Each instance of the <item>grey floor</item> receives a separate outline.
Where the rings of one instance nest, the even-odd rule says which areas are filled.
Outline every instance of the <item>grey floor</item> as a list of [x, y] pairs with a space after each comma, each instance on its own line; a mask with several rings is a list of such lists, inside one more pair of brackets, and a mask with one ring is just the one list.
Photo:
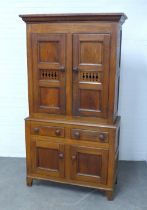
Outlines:
[[147, 164], [144, 162], [119, 162], [119, 172], [118, 183], [115, 192], [115, 197], [114, 201], [108, 201], [104, 195], [104, 193], [97, 190], [85, 188], [66, 185], [42, 181], [35, 181], [32, 187], [27, 187], [25, 183], [25, 159], [21, 158], [0, 158], [0, 210], [147, 210]]

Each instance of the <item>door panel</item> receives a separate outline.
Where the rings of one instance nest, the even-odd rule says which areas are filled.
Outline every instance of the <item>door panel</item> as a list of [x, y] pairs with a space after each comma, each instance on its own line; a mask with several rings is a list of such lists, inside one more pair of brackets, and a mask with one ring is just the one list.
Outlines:
[[37, 167], [45, 169], [54, 170], [52, 171], [57, 171], [59, 167], [59, 162], [57, 158], [58, 156], [58, 150], [46, 148], [39, 148], [38, 146], [37, 151]]
[[84, 154], [80, 153], [78, 155], [78, 168], [77, 170], [79, 174], [84, 174], [94, 176], [100, 176], [101, 164], [101, 157], [99, 156], [97, 157], [96, 155], [90, 154], [92, 155], [88, 154]]
[[53, 107], [55, 109], [60, 109], [60, 100], [59, 98], [60, 92], [59, 88], [55, 88], [51, 87], [50, 88], [46, 87], [41, 87], [40, 90], [40, 106], [41, 108], [46, 107]]
[[33, 171], [36, 173], [48, 175], [51, 177], [64, 177], [64, 146], [63, 144], [48, 142], [41, 140], [35, 140], [37, 141], [32, 141], [32, 159]]
[[39, 62], [42, 62], [53, 63], [51, 64], [55, 63], [59, 63], [60, 61], [59, 62], [58, 49], [59, 45], [57, 41], [50, 41], [46, 42], [45, 40], [40, 42], [38, 47], [39, 49]]
[[107, 115], [108, 89], [109, 81], [109, 56], [110, 34], [74, 34], [73, 37], [73, 115], [87, 116], [106, 117]]
[[[83, 64], [102, 64], [102, 44], [93, 40], [93, 39], [91, 41], [89, 36], [88, 41], [86, 40], [84, 41], [85, 36], [81, 35], [80, 37], [82, 38], [83, 36], [83, 38], [80, 44], [80, 63]], [[93, 34], [93, 38], [96, 38], [98, 37], [94, 37], [94, 36]], [[86, 36], [87, 38], [87, 35]]]
[[107, 150], [91, 148], [79, 146], [71, 146], [71, 176], [73, 180], [78, 180], [106, 184], [107, 178], [107, 174], [108, 156], [108, 152]]
[[92, 90], [85, 89], [81, 89], [80, 92], [80, 107], [81, 111], [88, 110], [88, 109], [91, 110], [100, 110], [101, 108], [100, 97], [101, 99], [101, 93], [100, 91]]
[[35, 112], [44, 112], [52, 114], [65, 114], [65, 34], [32, 34], [33, 59], [33, 66], [34, 94], [34, 108]]

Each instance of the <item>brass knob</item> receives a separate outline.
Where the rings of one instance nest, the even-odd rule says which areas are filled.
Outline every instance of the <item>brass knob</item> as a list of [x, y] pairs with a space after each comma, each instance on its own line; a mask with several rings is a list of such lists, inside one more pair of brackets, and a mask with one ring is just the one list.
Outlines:
[[80, 132], [78, 131], [77, 130], [74, 134], [74, 135], [76, 138], [80, 138]]
[[63, 66], [61, 66], [60, 69], [63, 73], [65, 71], [65, 67]]
[[76, 159], [76, 155], [72, 155], [71, 159], [72, 157], [72, 160], [74, 160]]
[[106, 135], [104, 133], [100, 133], [99, 135], [99, 139], [103, 141], [106, 139]]
[[55, 133], [58, 137], [61, 133], [60, 129], [56, 129], [55, 132]]
[[39, 128], [37, 127], [35, 127], [34, 130], [35, 133], [39, 133]]
[[64, 158], [64, 154], [63, 153], [59, 153], [59, 158], [62, 159]]
[[73, 67], [73, 71], [78, 72], [78, 67]]

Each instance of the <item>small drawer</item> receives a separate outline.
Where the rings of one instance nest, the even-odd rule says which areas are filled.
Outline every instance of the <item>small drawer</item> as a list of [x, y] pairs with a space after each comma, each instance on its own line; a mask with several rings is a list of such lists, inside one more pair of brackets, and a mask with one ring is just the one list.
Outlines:
[[46, 136], [55, 137], [62, 137], [66, 136], [64, 135], [65, 131], [64, 133], [64, 128], [62, 127], [46, 126], [42, 125], [44, 126], [40, 125], [32, 125], [31, 128], [31, 134], [36, 135]]
[[108, 132], [99, 131], [93, 130], [75, 129], [71, 129], [71, 137], [72, 139], [83, 140], [93, 141], [102, 142], [108, 142]]

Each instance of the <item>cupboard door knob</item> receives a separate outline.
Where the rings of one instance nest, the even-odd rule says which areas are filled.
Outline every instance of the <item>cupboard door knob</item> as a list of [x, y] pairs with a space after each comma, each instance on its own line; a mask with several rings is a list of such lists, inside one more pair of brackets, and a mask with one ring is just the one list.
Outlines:
[[100, 133], [99, 135], [99, 139], [103, 141], [106, 139], [106, 135], [104, 133]]
[[37, 135], [39, 132], [39, 128], [35, 127], [34, 130], [34, 131]]
[[55, 133], [58, 137], [61, 133], [60, 129], [56, 129], [55, 132]]
[[73, 71], [76, 72], [78, 72], [78, 67], [73, 67]]
[[59, 158], [62, 159], [64, 158], [64, 154], [63, 153], [59, 153]]
[[80, 138], [80, 132], [78, 131], [77, 130], [74, 134], [74, 135], [77, 139]]
[[65, 71], [65, 67], [63, 66], [61, 66], [60, 69], [63, 73]]
[[72, 157], [72, 160], [76, 160], [76, 155], [72, 155], [71, 159]]

